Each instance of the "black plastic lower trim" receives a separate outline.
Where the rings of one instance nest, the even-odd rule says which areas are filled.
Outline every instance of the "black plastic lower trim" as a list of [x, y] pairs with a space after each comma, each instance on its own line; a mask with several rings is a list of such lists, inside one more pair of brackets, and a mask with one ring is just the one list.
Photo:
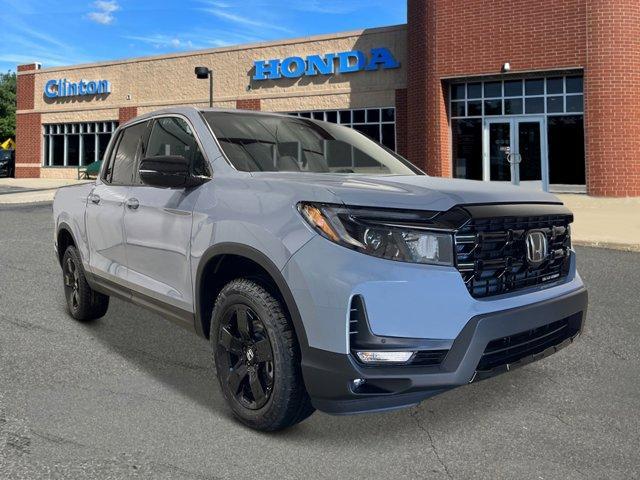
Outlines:
[[[396, 409], [414, 405], [427, 398], [456, 387], [500, 373], [545, 357], [571, 343], [582, 331], [587, 310], [587, 292], [584, 287], [573, 292], [545, 301], [508, 310], [473, 317], [459, 334], [442, 364], [434, 366], [367, 366], [357, 363], [352, 355], [335, 353], [313, 348], [304, 349], [302, 367], [306, 386], [315, 408], [332, 414], [349, 414]], [[546, 346], [545, 350], [519, 359], [511, 364], [501, 365], [490, 371], [478, 372], [477, 367], [488, 344], [494, 340], [544, 326], [570, 316], [577, 324], [575, 335], [556, 345]], [[355, 388], [353, 379], [364, 379], [364, 383]]]
[[194, 314], [188, 311], [160, 301], [154, 298], [132, 290], [117, 283], [89, 272], [84, 273], [91, 288], [106, 295], [117, 297], [152, 311], [166, 318], [176, 324], [190, 331], [194, 332]]

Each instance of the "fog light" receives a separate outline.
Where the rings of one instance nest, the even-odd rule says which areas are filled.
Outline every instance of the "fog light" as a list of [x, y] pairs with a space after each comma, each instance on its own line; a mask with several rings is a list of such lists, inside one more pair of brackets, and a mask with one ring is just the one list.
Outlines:
[[415, 352], [409, 351], [360, 351], [355, 353], [361, 362], [370, 364], [373, 363], [405, 363], [409, 361]]
[[361, 378], [357, 378], [357, 379], [352, 380], [353, 389], [356, 390], [366, 382], [366, 380]]

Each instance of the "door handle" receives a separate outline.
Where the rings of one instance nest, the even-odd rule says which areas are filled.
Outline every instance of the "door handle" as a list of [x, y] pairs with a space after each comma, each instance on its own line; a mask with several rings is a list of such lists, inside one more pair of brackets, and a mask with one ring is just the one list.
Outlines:
[[131, 198], [127, 200], [126, 203], [127, 208], [131, 209], [132, 210], [137, 210], [139, 206], [139, 202], [138, 199], [134, 198]]
[[95, 204], [99, 204], [101, 199], [99, 195], [92, 193], [88, 196], [88, 198], [91, 202]]

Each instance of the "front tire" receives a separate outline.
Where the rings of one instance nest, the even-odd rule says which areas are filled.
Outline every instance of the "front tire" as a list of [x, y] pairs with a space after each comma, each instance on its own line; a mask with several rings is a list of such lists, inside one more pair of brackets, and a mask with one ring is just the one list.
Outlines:
[[109, 297], [92, 289], [87, 283], [79, 253], [74, 246], [68, 246], [64, 254], [62, 263], [64, 288], [68, 311], [73, 318], [80, 321], [88, 321], [97, 319], [102, 317], [106, 314], [109, 303]]
[[312, 414], [314, 410], [304, 386], [301, 370], [299, 348], [294, 330], [277, 298], [261, 285], [249, 279], [236, 279], [227, 284], [218, 295], [212, 314], [210, 337], [218, 380], [224, 396], [236, 417], [246, 425], [257, 430], [270, 431], [281, 430], [300, 422]]

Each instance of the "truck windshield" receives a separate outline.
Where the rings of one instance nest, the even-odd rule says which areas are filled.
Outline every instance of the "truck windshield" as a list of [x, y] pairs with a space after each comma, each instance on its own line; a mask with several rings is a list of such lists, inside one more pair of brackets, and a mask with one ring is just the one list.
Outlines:
[[390, 150], [376, 143], [354, 130], [329, 123], [313, 121], [302, 118], [282, 116], [246, 113], [205, 111], [203, 114], [229, 160], [237, 170], [251, 172], [306, 172], [344, 174], [391, 175], [418, 175], [423, 173], [409, 162]]

